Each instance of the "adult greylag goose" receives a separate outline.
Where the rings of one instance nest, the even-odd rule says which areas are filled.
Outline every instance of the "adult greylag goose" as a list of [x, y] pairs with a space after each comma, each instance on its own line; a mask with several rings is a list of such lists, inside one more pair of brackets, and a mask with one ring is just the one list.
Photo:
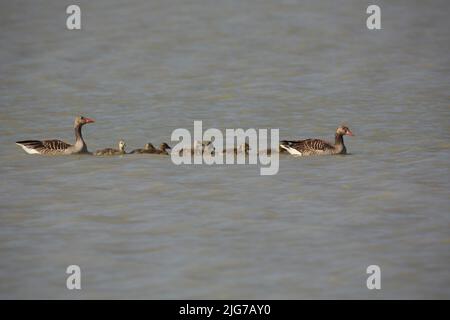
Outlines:
[[341, 126], [337, 128], [335, 135], [335, 140], [334, 144], [323, 140], [317, 139], [310, 139], [294, 141], [280, 141], [280, 147], [286, 150], [293, 155], [305, 156], [314, 155], [327, 155], [342, 154], [346, 154], [346, 148], [344, 144], [343, 136], [346, 135], [353, 136], [353, 134], [349, 128], [345, 126]]
[[144, 147], [143, 149], [136, 149], [131, 151], [130, 153], [133, 154], [138, 154], [153, 153], [153, 151], [157, 150], [151, 143], [147, 143]]
[[64, 155], [81, 154], [85, 154], [89, 153], [85, 142], [83, 139], [81, 130], [83, 125], [95, 122], [94, 120], [83, 116], [76, 117], [74, 122], [75, 138], [75, 144], [70, 144], [60, 140], [29, 140], [17, 141], [16, 144], [23, 148], [23, 150], [29, 154], [52, 155]]
[[98, 156], [102, 155], [122, 155], [126, 154], [125, 149], [126, 144], [125, 143], [123, 140], [120, 140], [118, 144], [119, 148], [120, 149], [109, 148], [98, 150], [93, 154]]

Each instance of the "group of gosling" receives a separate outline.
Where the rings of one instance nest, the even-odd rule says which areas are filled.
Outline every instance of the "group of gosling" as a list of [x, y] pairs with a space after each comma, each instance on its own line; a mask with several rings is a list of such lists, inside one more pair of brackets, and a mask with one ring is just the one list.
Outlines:
[[[118, 144], [119, 148], [118, 149], [110, 148], [95, 151], [93, 154], [97, 156], [110, 156], [114, 155], [137, 154], [147, 154], [170, 155], [171, 147], [166, 143], [160, 144], [159, 148], [155, 148], [152, 143], [147, 143], [143, 148], [135, 149], [130, 152], [129, 153], [125, 151], [126, 143], [121, 139]], [[193, 148], [182, 148], [179, 152], [180, 156], [187, 153], [192, 155], [197, 154], [208, 154], [213, 155], [216, 151], [211, 141], [194, 141], [194, 145]], [[248, 154], [250, 148], [248, 143], [245, 143], [240, 146], [231, 150], [224, 150], [223, 153], [231, 152], [235, 154], [241, 153]]]
[[109, 148], [95, 151], [93, 154], [98, 156], [109, 155], [114, 155], [137, 154], [150, 154], [169, 155], [169, 151], [171, 148], [167, 143], [163, 143], [156, 149], [152, 143], [147, 143], [143, 148], [135, 149], [128, 153], [125, 151], [126, 143], [122, 140], [120, 140], [118, 145], [119, 149]]

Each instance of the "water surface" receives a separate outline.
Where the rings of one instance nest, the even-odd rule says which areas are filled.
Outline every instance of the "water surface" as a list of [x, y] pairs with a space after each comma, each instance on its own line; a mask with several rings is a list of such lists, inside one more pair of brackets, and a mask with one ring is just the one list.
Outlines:
[[[126, 1], [79, 1], [82, 11], [82, 31], [67, 31], [65, 25], [67, 1], [15, 1], [1, 4], [0, 14], [0, 175], [0, 298], [261, 298], [450, 298], [449, 137], [450, 29], [448, 1], [377, 1], [382, 9], [382, 31], [369, 31], [365, 25], [367, 4], [360, 1], [222, 1], [190, 0]], [[316, 137], [332, 139], [336, 127], [344, 121], [357, 136], [345, 139], [349, 156], [298, 159], [281, 155], [278, 175], [260, 176], [258, 166], [174, 166], [167, 157], [131, 156], [104, 158], [81, 156], [49, 158], [27, 155], [13, 143], [17, 140], [55, 138], [73, 141], [72, 120], [77, 113], [94, 118], [97, 122], [83, 129], [90, 150], [114, 146], [119, 139], [125, 139], [130, 149], [170, 140], [171, 132], [178, 127], [192, 129], [194, 120], [203, 120], [204, 128], [280, 128], [280, 139]], [[82, 269], [82, 291], [67, 291], [65, 268], [74, 263]], [[366, 289], [366, 267], [373, 264], [382, 267], [382, 290]]]

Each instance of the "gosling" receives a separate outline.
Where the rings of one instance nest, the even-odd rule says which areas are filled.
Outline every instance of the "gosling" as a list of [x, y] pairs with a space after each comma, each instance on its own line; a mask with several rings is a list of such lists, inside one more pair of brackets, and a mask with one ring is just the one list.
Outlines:
[[133, 154], [141, 154], [154, 153], [155, 150], [157, 150], [151, 143], [147, 143], [144, 147], [144, 148], [132, 150], [130, 153]]
[[120, 140], [118, 145], [119, 147], [119, 149], [109, 148], [104, 149], [95, 151], [94, 155], [98, 156], [105, 155], [111, 156], [114, 155], [122, 155], [126, 154], [125, 149], [126, 144], [125, 143], [123, 140]]

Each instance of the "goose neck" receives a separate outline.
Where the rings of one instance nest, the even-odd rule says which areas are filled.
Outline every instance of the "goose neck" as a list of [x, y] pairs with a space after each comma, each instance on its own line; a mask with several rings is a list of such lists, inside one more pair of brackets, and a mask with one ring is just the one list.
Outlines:
[[338, 133], [336, 133], [335, 136], [335, 145], [338, 146], [344, 145], [343, 135]]

